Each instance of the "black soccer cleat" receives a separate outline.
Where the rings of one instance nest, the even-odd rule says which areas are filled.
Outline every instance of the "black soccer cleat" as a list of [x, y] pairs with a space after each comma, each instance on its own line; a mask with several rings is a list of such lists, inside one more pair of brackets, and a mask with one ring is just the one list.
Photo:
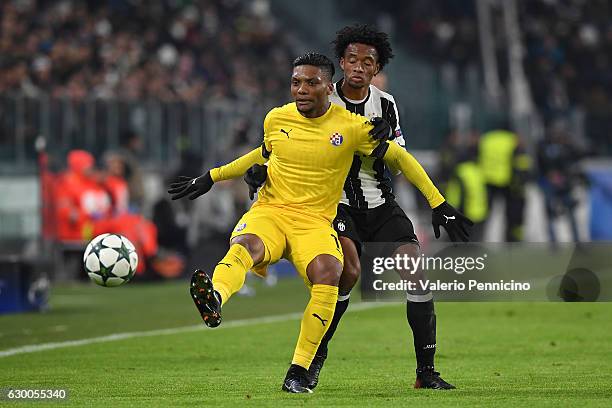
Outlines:
[[211, 279], [203, 271], [198, 269], [192, 275], [190, 287], [190, 294], [206, 326], [213, 328], [219, 326], [222, 320], [221, 315], [221, 301], [219, 295], [214, 289]]
[[426, 366], [416, 370], [416, 380], [413, 388], [437, 389], [442, 390], [455, 389], [455, 386], [447, 382], [440, 377], [440, 373], [435, 371], [433, 366]]
[[318, 381], [320, 373], [323, 367], [325, 361], [327, 357], [326, 355], [316, 355], [311, 363], [310, 367], [309, 367], [307, 376], [308, 380], [308, 388], [312, 390], [318, 385]]
[[307, 371], [306, 369], [298, 365], [292, 364], [289, 369], [287, 373], [283, 383], [282, 390], [291, 393], [310, 393], [314, 392], [306, 385], [308, 384]]

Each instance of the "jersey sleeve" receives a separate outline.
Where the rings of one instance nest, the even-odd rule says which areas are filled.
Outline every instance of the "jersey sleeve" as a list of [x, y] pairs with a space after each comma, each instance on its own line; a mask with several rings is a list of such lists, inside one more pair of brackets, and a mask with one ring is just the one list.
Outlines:
[[[400, 122], [399, 114], [397, 104], [394, 99], [390, 94], [389, 96], [391, 104], [388, 107], [389, 111], [386, 116], [389, 117], [389, 121], [394, 127], [393, 141], [403, 148], [405, 149], [405, 140], [401, 129]], [[392, 174], [396, 176], [402, 172], [400, 170], [388, 165], [389, 168]]]
[[405, 148], [405, 140], [401, 128], [400, 123], [400, 119], [397, 104], [392, 96], [390, 97], [392, 104], [392, 108], [390, 107], [388, 108], [393, 110], [388, 115], [394, 115], [394, 122], [390, 122], [394, 124], [394, 137], [393, 141], [397, 143], [400, 146]]
[[210, 174], [213, 181], [215, 182], [237, 178], [245, 174], [249, 168], [256, 164], [264, 164], [268, 160], [263, 154], [263, 149], [259, 147], [233, 161], [227, 164], [210, 170]]
[[383, 158], [388, 165], [401, 171], [406, 179], [419, 189], [428, 202], [431, 208], [435, 208], [446, 200], [440, 193], [431, 180], [423, 168], [413, 156], [397, 144], [387, 142], [388, 146]]
[[366, 156], [370, 156], [374, 150], [379, 144], [379, 141], [374, 140], [369, 134], [369, 132], [373, 127], [365, 117], [359, 117], [359, 120], [355, 124], [353, 129], [354, 133], [354, 138], [356, 142], [355, 151], [356, 151]]

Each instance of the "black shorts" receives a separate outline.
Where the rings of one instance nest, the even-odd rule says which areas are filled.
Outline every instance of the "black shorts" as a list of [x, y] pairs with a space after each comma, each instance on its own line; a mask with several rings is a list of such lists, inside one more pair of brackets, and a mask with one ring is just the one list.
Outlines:
[[369, 209], [356, 209], [344, 204], [339, 204], [337, 211], [337, 215], [333, 222], [333, 225], [339, 236], [343, 236], [350, 239], [355, 243], [359, 256], [361, 254], [363, 242], [400, 242], [405, 243], [410, 242], [418, 244], [418, 240], [414, 231], [413, 224], [399, 205], [393, 199], [377, 207]]

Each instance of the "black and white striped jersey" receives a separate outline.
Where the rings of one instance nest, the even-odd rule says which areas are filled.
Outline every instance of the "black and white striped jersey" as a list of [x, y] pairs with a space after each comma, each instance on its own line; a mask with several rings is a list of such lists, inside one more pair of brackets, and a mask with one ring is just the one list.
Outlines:
[[[365, 209], [378, 207], [387, 201], [394, 199], [390, 174], [383, 160], [356, 154], [353, 158], [353, 162], [344, 186], [344, 190], [341, 202], [355, 208]], [[342, 79], [334, 84], [334, 92], [330, 97], [330, 101], [343, 107], [352, 112], [371, 118], [377, 116], [382, 117], [389, 122], [395, 130], [395, 142], [404, 147], [405, 143], [400, 126], [398, 111], [393, 96], [380, 90], [373, 85], [369, 86], [368, 96], [363, 101], [353, 101], [346, 98], [343, 94], [341, 89]]]

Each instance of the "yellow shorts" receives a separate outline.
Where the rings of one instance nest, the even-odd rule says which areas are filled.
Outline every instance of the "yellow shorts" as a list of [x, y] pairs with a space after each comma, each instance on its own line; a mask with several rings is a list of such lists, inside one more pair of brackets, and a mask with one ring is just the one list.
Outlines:
[[255, 234], [263, 241], [266, 253], [262, 262], [254, 266], [253, 272], [261, 276], [265, 276], [268, 264], [278, 262], [282, 257], [291, 261], [307, 285], [311, 285], [306, 272], [309, 264], [317, 255], [328, 254], [333, 256], [343, 263], [343, 255], [336, 232], [331, 225], [320, 218], [310, 216], [299, 212], [266, 205], [255, 205], [239, 220], [232, 233], [231, 238], [241, 235], [248, 234]]

